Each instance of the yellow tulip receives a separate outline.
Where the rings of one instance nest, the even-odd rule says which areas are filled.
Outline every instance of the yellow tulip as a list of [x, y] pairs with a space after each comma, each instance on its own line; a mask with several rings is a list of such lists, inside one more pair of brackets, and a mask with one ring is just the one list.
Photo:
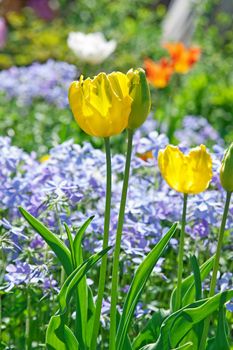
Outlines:
[[72, 83], [69, 90], [69, 102], [75, 118], [81, 129], [91, 136], [108, 137], [119, 134], [127, 127], [131, 108], [132, 99], [129, 95], [129, 83], [127, 75], [120, 72], [114, 72], [110, 74], [100, 73], [92, 79], [88, 78], [85, 81], [81, 75], [79, 80]]
[[158, 156], [158, 164], [163, 177], [166, 181], [170, 187], [179, 192], [186, 194], [197, 194], [207, 189], [207, 188], [212, 177], [212, 162], [211, 157], [207, 151], [205, 146], [201, 145], [191, 150], [187, 156], [181, 152], [179, 148], [171, 145], [168, 145], [164, 150], [160, 150]]

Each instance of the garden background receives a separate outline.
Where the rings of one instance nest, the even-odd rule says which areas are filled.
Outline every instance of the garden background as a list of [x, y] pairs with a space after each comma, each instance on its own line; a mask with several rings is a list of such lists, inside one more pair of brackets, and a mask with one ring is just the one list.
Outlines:
[[[187, 239], [185, 245], [186, 258], [183, 273], [189, 273], [188, 253], [197, 254], [200, 263], [208, 259], [216, 249], [216, 236], [223, 208], [224, 192], [221, 188], [218, 173], [224, 150], [233, 140], [233, 59], [232, 2], [218, 0], [192, 1], [120, 0], [116, 1], [102, 0], [43, 0], [13, 1], [1, 0], [0, 5], [0, 231], [1, 262], [0, 289], [0, 349], [44, 349], [44, 335], [49, 319], [56, 310], [55, 297], [59, 289], [59, 283], [64, 279], [58, 262], [40, 237], [23, 220], [18, 210], [18, 206], [23, 206], [66, 240], [63, 223], [69, 224], [74, 232], [90, 215], [95, 215], [83, 242], [85, 257], [101, 249], [105, 187], [105, 160], [103, 139], [86, 135], [75, 122], [68, 101], [68, 89], [71, 82], [83, 74], [85, 78], [94, 76], [101, 72], [121, 71], [125, 73], [131, 68], [144, 67], [149, 78], [146, 62], [148, 58], [159, 65], [159, 75], [165, 74], [165, 85], [161, 87], [151, 81], [152, 109], [147, 121], [135, 133], [132, 169], [124, 230], [120, 279], [122, 298], [129, 287], [133, 273], [140, 262], [174, 220], [179, 221], [182, 204], [182, 198], [164, 183], [157, 168], [157, 152], [169, 143], [182, 146], [184, 150], [205, 143], [212, 154], [214, 176], [208, 190], [190, 199], [188, 209]], [[175, 275], [173, 268], [176, 263], [178, 239], [174, 236], [169, 245], [166, 259], [161, 258], [155, 268], [136, 310], [131, 337], [136, 336], [138, 330], [158, 307], [167, 309]], [[92, 33], [101, 32], [108, 41], [114, 41], [114, 49], [100, 62], [92, 63], [79, 55], [68, 39], [72, 32]], [[114, 176], [110, 240], [113, 245], [119, 204], [126, 149], [125, 133], [111, 139]], [[185, 72], [166, 75], [163, 64], [170, 56], [164, 44], [174, 42], [182, 42], [188, 47], [200, 47], [200, 55], [193, 65]], [[231, 206], [221, 263], [221, 273], [218, 280], [218, 290], [230, 289], [232, 285], [232, 237], [233, 209]], [[103, 332], [107, 332], [109, 321], [109, 308], [110, 300], [106, 297], [104, 301], [102, 318]], [[94, 290], [98, 280], [98, 267], [88, 275], [88, 283]], [[229, 303], [227, 309], [227, 319], [230, 326], [233, 318], [233, 304]], [[104, 343], [101, 348], [108, 349]]]

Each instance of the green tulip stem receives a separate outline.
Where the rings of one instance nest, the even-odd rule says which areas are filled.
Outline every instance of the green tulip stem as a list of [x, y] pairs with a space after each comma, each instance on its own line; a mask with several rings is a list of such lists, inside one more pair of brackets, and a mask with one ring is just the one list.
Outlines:
[[119, 261], [121, 245], [121, 240], [124, 221], [125, 210], [129, 177], [132, 150], [133, 134], [133, 130], [128, 129], [128, 142], [125, 169], [123, 184], [121, 199], [120, 206], [118, 221], [115, 247], [113, 261], [112, 283], [111, 296], [110, 321], [110, 337], [109, 350], [115, 350], [116, 324], [117, 309], [118, 289], [118, 284], [119, 274], [118, 276], [119, 268]]
[[[219, 262], [222, 248], [223, 240], [225, 229], [227, 217], [229, 209], [232, 192], [227, 192], [224, 210], [221, 224], [219, 232], [219, 236], [218, 241], [217, 248], [215, 256], [213, 270], [210, 287], [209, 296], [210, 297], [214, 296], [215, 292], [216, 285], [217, 279], [217, 275], [219, 268]], [[209, 317], [205, 319], [203, 331], [201, 340], [199, 350], [204, 350], [206, 346], [206, 344], [209, 328], [210, 321], [210, 317]]]
[[175, 311], [179, 310], [181, 306], [181, 291], [182, 279], [183, 269], [184, 249], [185, 230], [186, 220], [187, 203], [188, 195], [184, 193], [183, 202], [183, 208], [182, 219], [180, 235], [179, 249], [178, 256], [178, 268], [177, 285], [175, 303]]
[[[109, 237], [110, 216], [111, 206], [111, 190], [112, 184], [111, 163], [111, 159], [110, 142], [109, 137], [104, 138], [106, 155], [106, 171], [107, 175], [106, 184], [106, 195], [105, 208], [104, 229], [103, 244], [102, 248], [103, 250], [108, 247]], [[94, 318], [92, 335], [91, 340], [90, 350], [96, 350], [97, 346], [97, 340], [99, 332], [100, 324], [100, 318], [103, 298], [106, 278], [107, 266], [107, 255], [104, 255], [102, 259], [100, 270], [99, 282], [98, 289], [98, 293]]]

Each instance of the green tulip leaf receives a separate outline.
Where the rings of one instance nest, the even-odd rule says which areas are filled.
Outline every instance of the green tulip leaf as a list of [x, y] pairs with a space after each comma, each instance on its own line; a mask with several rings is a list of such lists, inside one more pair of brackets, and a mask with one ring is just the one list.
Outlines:
[[58, 236], [53, 233], [37, 219], [24, 209], [21, 206], [19, 209], [22, 215], [38, 234], [40, 234], [42, 238], [43, 238], [53, 251], [57, 257], [64, 268], [68, 276], [72, 271], [73, 270], [72, 265], [71, 253], [64, 243], [58, 238]]
[[76, 338], [73, 333], [68, 326], [65, 325], [64, 316], [63, 318], [59, 314], [57, 317], [56, 315], [51, 318], [47, 329], [46, 336], [46, 345], [48, 350], [79, 350], [79, 344]]
[[230, 346], [228, 341], [227, 330], [226, 314], [226, 310], [224, 306], [222, 306], [219, 310], [218, 321], [218, 325], [216, 335], [215, 337], [210, 339], [208, 342], [207, 346], [207, 350], [230, 350]]
[[150, 320], [149, 320], [144, 328], [138, 335], [135, 339], [133, 343], [133, 350], [137, 350], [141, 348], [143, 346], [153, 341], [158, 338], [160, 331], [161, 324], [168, 315], [168, 311], [162, 310], [160, 309], [153, 314]]
[[[233, 297], [233, 290], [229, 291], [225, 291], [207, 299], [203, 299], [186, 306], [172, 314], [167, 318], [166, 318], [161, 327], [160, 335], [156, 343], [147, 345], [141, 349], [143, 350], [170, 350], [170, 349], [178, 346], [184, 337], [194, 326], [208, 317], [215, 311], [220, 308], [229, 300]], [[192, 338], [188, 340], [192, 342]]]
[[[185, 306], [192, 303], [195, 299], [196, 288], [195, 285], [195, 279], [193, 274], [183, 280], [182, 283], [181, 290], [182, 306]], [[200, 266], [200, 276], [202, 282], [206, 277], [207, 277], [211, 270], [213, 266], [215, 256], [213, 256]], [[172, 293], [170, 303], [170, 309], [174, 311], [174, 307], [176, 298], [176, 288], [175, 288]]]
[[46, 334], [46, 344], [49, 350], [53, 350], [57, 349], [62, 350], [73, 350], [77, 349], [78, 342], [69, 328], [65, 324], [66, 313], [71, 296], [77, 286], [88, 271], [94, 265], [112, 248], [110, 246], [104, 250], [91, 256], [88, 260], [84, 262], [78, 267], [68, 276], [63, 285], [58, 297], [60, 308], [56, 314], [56, 315], [51, 318]]
[[161, 239], [143, 261], [138, 268], [136, 272], [125, 301], [117, 332], [116, 341], [116, 350], [122, 350], [127, 336], [128, 329], [136, 307], [138, 300], [145, 285], [156, 263], [162, 254], [174, 233], [175, 233], [177, 226], [176, 222], [165, 235]]
[[[78, 338], [80, 346], [85, 347], [87, 344], [89, 338], [88, 335], [87, 325], [88, 309], [88, 302], [93, 303], [90, 299], [90, 294], [88, 297], [88, 286], [86, 281], [86, 277], [84, 276], [78, 285], [75, 298], [76, 296], [77, 310], [76, 308], [77, 316], [77, 325], [78, 333], [79, 337]], [[65, 226], [70, 245], [71, 253], [72, 260], [74, 269], [81, 265], [83, 262], [82, 246], [82, 242], [83, 236], [87, 228], [93, 219], [95, 217], [93, 216], [88, 218], [76, 233], [74, 240], [72, 238], [71, 233], [68, 226], [65, 223]]]

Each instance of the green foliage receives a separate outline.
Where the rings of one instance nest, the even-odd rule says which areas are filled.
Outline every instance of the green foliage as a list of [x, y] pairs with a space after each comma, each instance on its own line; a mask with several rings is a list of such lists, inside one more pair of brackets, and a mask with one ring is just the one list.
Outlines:
[[[223, 307], [224, 303], [231, 299], [233, 296], [233, 291], [228, 291], [217, 294], [213, 297], [206, 299], [201, 300], [191, 304], [172, 314], [167, 318], [166, 318], [161, 327], [160, 335], [156, 343], [148, 345], [142, 348], [142, 350], [168, 350], [175, 347], [179, 345], [183, 338], [193, 327], [195, 325], [204, 320], [216, 310], [219, 308]], [[201, 332], [198, 336], [199, 340], [202, 334]], [[192, 347], [193, 350], [198, 350], [197, 346], [196, 348]], [[190, 338], [190, 342], [192, 342], [192, 338]]]
[[[49, 346], [54, 345], [54, 349], [58, 346], [63, 347], [62, 342], [70, 341], [73, 345], [73, 336], [71, 331], [65, 324], [65, 320], [64, 316], [68, 303], [75, 286], [78, 286], [75, 293], [76, 298], [77, 326], [77, 336], [80, 346], [85, 347], [89, 343], [88, 339], [88, 335], [92, 330], [94, 309], [95, 309], [93, 298], [86, 281], [85, 274], [109, 249], [109, 248], [83, 262], [82, 249], [81, 245], [84, 233], [94, 217], [90, 217], [80, 228], [73, 239], [69, 228], [65, 223], [65, 227], [70, 245], [70, 249], [54, 234], [49, 230], [38, 220], [28, 212], [22, 208], [20, 208], [20, 212], [32, 227], [39, 233], [54, 252], [64, 268], [68, 276], [62, 287], [58, 297], [60, 306], [60, 316], [55, 316], [51, 319], [48, 332], [47, 333], [47, 339]], [[56, 335], [57, 331], [61, 335], [58, 340]], [[64, 340], [62, 337], [63, 333]]]
[[68, 275], [72, 272], [72, 265], [71, 254], [69, 250], [66, 246], [58, 237], [58, 236], [53, 233], [48, 229], [38, 220], [23, 208], [19, 208], [20, 212], [37, 233], [38, 232], [54, 252]]
[[[181, 293], [182, 307], [191, 303], [195, 300], [195, 292], [196, 292], [194, 275], [193, 274], [182, 280]], [[214, 260], [214, 256], [211, 257], [211, 258], [204, 263], [203, 264], [200, 268], [200, 277], [202, 281], [208, 276], [213, 266]], [[175, 310], [174, 309], [176, 294], [176, 288], [172, 291], [170, 306], [171, 310]]]
[[[46, 334], [46, 344], [50, 350], [55, 349], [62, 349], [66, 350], [67, 348], [71, 350], [79, 349], [79, 344], [81, 345], [76, 338], [72, 332], [66, 324], [66, 315], [70, 299], [75, 289], [91, 267], [97, 263], [107, 252], [111, 248], [107, 248], [101, 252], [97, 253], [90, 257], [87, 261], [83, 263], [74, 270], [67, 278], [63, 285], [58, 297], [59, 304], [60, 308], [56, 315], [52, 317], [48, 326]], [[80, 332], [78, 335], [80, 336]]]
[[171, 238], [174, 234], [177, 228], [177, 224], [173, 224], [171, 228], [166, 234], [156, 245], [147, 256], [144, 260], [139, 267], [136, 272], [125, 301], [117, 332], [116, 341], [116, 350], [122, 350], [126, 338], [127, 332], [137, 304], [138, 300], [147, 281], [156, 263], [166, 247]]

